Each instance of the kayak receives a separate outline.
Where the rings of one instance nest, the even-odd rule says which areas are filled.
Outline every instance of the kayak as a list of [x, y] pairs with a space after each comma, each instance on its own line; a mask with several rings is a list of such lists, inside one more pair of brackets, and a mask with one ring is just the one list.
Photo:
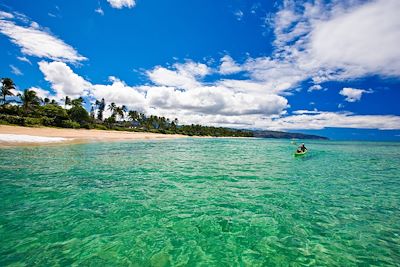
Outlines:
[[295, 152], [294, 155], [295, 157], [300, 156], [306, 155], [308, 151], [306, 150], [303, 152]]

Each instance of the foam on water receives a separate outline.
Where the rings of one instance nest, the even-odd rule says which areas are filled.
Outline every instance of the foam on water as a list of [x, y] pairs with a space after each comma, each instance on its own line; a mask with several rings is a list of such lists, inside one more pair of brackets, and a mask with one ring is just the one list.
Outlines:
[[0, 134], [0, 143], [2, 142], [23, 143], [48, 143], [61, 142], [69, 140], [68, 138], [56, 137], [47, 137], [28, 135], [8, 134]]

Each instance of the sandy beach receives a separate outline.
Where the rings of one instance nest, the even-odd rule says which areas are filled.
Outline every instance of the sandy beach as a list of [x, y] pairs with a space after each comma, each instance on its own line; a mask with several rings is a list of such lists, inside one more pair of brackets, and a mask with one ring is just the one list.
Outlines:
[[0, 146], [36, 145], [44, 145], [64, 143], [80, 143], [102, 141], [115, 141], [134, 140], [157, 139], [165, 139], [184, 138], [188, 136], [175, 134], [162, 134], [142, 132], [115, 131], [105, 130], [70, 129], [66, 129], [43, 127], [24, 127], [18, 126], [0, 125]]

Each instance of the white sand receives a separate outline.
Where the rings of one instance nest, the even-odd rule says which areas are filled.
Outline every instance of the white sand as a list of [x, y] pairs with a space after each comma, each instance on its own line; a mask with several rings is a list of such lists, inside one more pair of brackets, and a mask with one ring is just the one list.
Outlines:
[[25, 127], [4, 125], [0, 125], [0, 146], [40, 145], [47, 144], [70, 143], [78, 143], [102, 141], [101, 142], [131, 140], [156, 139], [164, 139], [183, 138], [188, 136], [174, 134], [171, 135], [167, 134], [161, 134], [142, 132], [115, 131], [105, 130], [68, 129], [53, 128], [45, 127]]

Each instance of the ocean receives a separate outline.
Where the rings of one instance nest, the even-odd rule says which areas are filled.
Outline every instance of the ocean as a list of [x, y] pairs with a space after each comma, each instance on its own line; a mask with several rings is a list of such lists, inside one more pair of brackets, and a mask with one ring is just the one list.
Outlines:
[[143, 141], [6, 148], [0, 148], [0, 266], [263, 266], [400, 266], [400, 143], [384, 142], [304, 141], [310, 152], [304, 157], [293, 157], [295, 147], [289, 140], [188, 138], [172, 140]]

